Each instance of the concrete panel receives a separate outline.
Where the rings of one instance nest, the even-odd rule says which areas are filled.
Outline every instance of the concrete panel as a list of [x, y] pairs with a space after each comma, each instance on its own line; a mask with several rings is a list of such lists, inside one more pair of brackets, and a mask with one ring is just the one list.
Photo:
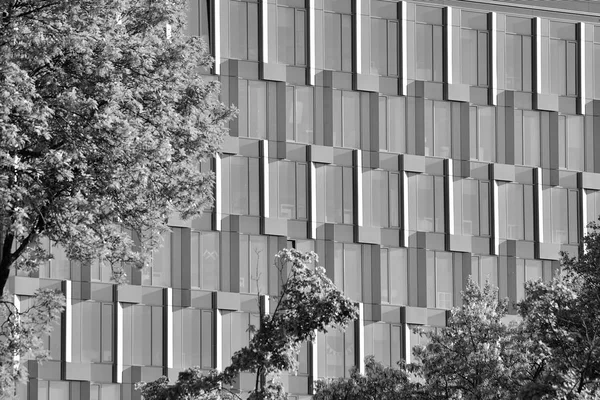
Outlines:
[[355, 241], [359, 243], [380, 244], [381, 242], [381, 229], [377, 227], [365, 227], [355, 226]]
[[216, 309], [236, 311], [240, 309], [240, 293], [218, 292], [213, 292], [213, 304]]
[[286, 72], [287, 70], [286, 65], [274, 63], [260, 63], [260, 73], [261, 79], [265, 80], [285, 82], [286, 80]]
[[353, 74], [354, 78], [354, 90], [370, 92], [379, 92], [379, 76], [364, 74], [358, 74]]
[[428, 325], [428, 312], [427, 308], [421, 307], [414, 307], [404, 306], [406, 307], [401, 307], [400, 311], [401, 315], [401, 323], [420, 325]]
[[445, 99], [451, 101], [470, 102], [470, 86], [463, 84], [452, 83], [454, 84], [445, 84]]

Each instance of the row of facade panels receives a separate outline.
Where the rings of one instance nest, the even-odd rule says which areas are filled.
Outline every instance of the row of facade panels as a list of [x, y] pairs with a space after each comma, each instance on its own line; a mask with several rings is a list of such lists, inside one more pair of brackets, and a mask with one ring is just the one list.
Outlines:
[[[469, 101], [470, 95], [469, 87], [488, 89], [487, 98], [490, 104], [497, 104], [499, 92], [506, 90], [533, 93], [537, 108], [557, 110], [560, 97], [577, 99], [578, 112], [583, 113], [588, 100], [600, 97], [600, 80], [595, 73], [600, 64], [600, 27], [597, 23], [597, 14], [542, 11], [537, 13], [531, 9], [512, 5], [470, 3], [468, 8], [460, 1], [426, 2], [363, 0], [281, 0], [277, 1], [193, 0], [191, 4], [189, 34], [205, 38], [216, 61], [214, 72], [218, 75], [238, 75], [240, 70], [255, 68], [265, 80], [293, 82], [297, 80], [313, 85], [318, 84], [320, 73], [325, 70], [335, 71], [343, 81], [343, 74], [348, 72], [356, 90], [407, 95], [412, 81], [446, 82], [446, 96], [450, 99]], [[230, 59], [242, 62], [229, 64]]]

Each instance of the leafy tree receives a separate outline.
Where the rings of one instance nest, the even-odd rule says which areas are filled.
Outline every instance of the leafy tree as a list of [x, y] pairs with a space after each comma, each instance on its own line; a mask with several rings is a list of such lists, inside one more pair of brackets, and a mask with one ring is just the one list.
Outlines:
[[365, 359], [365, 373], [361, 374], [356, 366], [352, 368], [349, 379], [341, 378], [320, 380], [316, 382], [316, 392], [312, 400], [400, 400], [417, 398], [421, 392], [420, 384], [416, 378], [404, 364], [399, 364], [396, 368], [385, 366], [370, 356]]
[[51, 290], [40, 290], [35, 297], [33, 306], [23, 311], [19, 311], [13, 302], [6, 296], [0, 299], [0, 352], [0, 399], [8, 399], [14, 397], [15, 381], [24, 381], [27, 375], [20, 361], [25, 358], [43, 360], [48, 357], [48, 351], [44, 348], [42, 338], [51, 332], [53, 323], [60, 318], [60, 314], [64, 306], [64, 297]]
[[[212, 63], [204, 43], [184, 35], [186, 0], [0, 0], [0, 295], [4, 289], [11, 267], [36, 253], [40, 235], [63, 245], [70, 259], [85, 261], [99, 258], [111, 266], [116, 280], [123, 280], [121, 261], [144, 265], [147, 249], [154, 246], [160, 233], [165, 230], [167, 217], [177, 211], [185, 218], [196, 216], [212, 199], [212, 175], [200, 172], [198, 164], [218, 150], [233, 110], [218, 101], [218, 82], [204, 80], [199, 73]], [[128, 229], [137, 233], [135, 246]]]
[[257, 400], [278, 400], [288, 398], [277, 376], [282, 372], [294, 372], [297, 368], [297, 357], [302, 342], [313, 340], [317, 332], [326, 332], [329, 327], [336, 326], [343, 327], [358, 316], [357, 309], [353, 302], [344, 296], [326, 275], [325, 270], [321, 267], [310, 268], [309, 265], [318, 263], [318, 259], [316, 253], [303, 253], [294, 249], [284, 249], [276, 255], [274, 267], [278, 269], [281, 280], [281, 293], [276, 298], [276, 305], [271, 313], [261, 313], [260, 326], [250, 328], [255, 332], [248, 345], [235, 353], [232, 358], [231, 365], [221, 372], [214, 371], [203, 376], [198, 368], [192, 368], [180, 373], [178, 380], [173, 385], [164, 377], [149, 383], [142, 382], [138, 386], [146, 400], [220, 399], [239, 398], [237, 394], [230, 392], [226, 387], [232, 384], [242, 371], [256, 373], [256, 385], [247, 398]]
[[535, 350], [535, 355], [544, 365], [545, 380], [543, 385], [537, 389], [547, 394], [548, 398], [581, 399], [600, 397], [600, 313], [600, 237], [600, 225], [593, 223], [588, 226], [590, 230], [583, 240], [583, 247], [576, 259], [564, 253], [561, 262], [562, 272], [549, 282], [528, 282], [526, 289], [526, 298], [519, 304], [519, 312], [523, 320], [523, 326], [533, 341], [541, 344]]
[[[204, 43], [184, 35], [186, 0], [0, 0], [0, 296], [4, 293], [11, 270], [18, 268], [31, 272], [51, 256], [40, 247], [40, 238], [44, 237], [63, 246], [69, 258], [85, 263], [99, 259], [112, 268], [114, 281], [124, 281], [123, 262], [143, 267], [149, 253], [166, 227], [167, 216], [179, 211], [184, 219], [198, 215], [212, 200], [212, 175], [200, 172], [199, 163], [217, 152], [234, 111], [218, 101], [218, 82], [204, 79], [199, 74], [212, 64]], [[45, 316], [34, 310], [20, 315], [7, 297], [0, 306], [1, 329], [0, 336], [0, 387], [6, 388], [19, 374], [15, 363], [29, 347], [34, 358], [42, 355], [38, 336], [49, 328], [61, 309], [61, 302], [44, 291], [37, 297], [37, 304], [48, 311]]]
[[463, 305], [453, 309], [445, 328], [423, 332], [428, 341], [427, 345], [415, 347], [414, 354], [417, 360], [416, 366], [424, 382], [424, 390], [430, 399], [517, 399], [521, 388], [526, 382], [534, 382], [539, 379], [538, 367], [539, 361], [534, 358], [532, 352], [533, 343], [516, 323], [507, 324], [502, 320], [508, 313], [508, 299], [498, 299], [498, 290], [487, 282], [481, 290], [470, 278], [463, 294]]

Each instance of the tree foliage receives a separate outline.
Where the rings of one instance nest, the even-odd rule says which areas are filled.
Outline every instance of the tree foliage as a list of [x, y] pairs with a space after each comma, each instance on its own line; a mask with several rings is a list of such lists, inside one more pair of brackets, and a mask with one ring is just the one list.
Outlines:
[[0, 399], [7, 399], [12, 398], [15, 388], [15, 383], [26, 379], [27, 375], [21, 362], [23, 358], [31, 359], [44, 360], [48, 358], [48, 351], [44, 348], [42, 338], [52, 331], [52, 324], [59, 319], [64, 305], [64, 298], [61, 294], [54, 291], [45, 289], [39, 291], [34, 298], [34, 303], [30, 308], [20, 311], [6, 294], [0, 301], [0, 337]]
[[526, 283], [525, 298], [517, 306], [520, 318], [512, 323], [506, 323], [507, 300], [498, 299], [498, 290], [487, 284], [481, 289], [470, 280], [464, 293], [462, 305], [453, 309], [445, 327], [421, 332], [427, 344], [415, 347], [413, 364], [394, 369], [367, 360], [366, 375], [359, 375], [355, 369], [350, 378], [318, 382], [316, 400], [327, 400], [371, 398], [377, 389], [384, 390], [388, 399], [536, 399], [595, 399], [600, 397], [600, 315], [597, 311], [600, 307], [600, 226], [593, 223], [583, 241], [583, 245], [577, 259], [563, 253], [560, 273], [547, 282], [535, 281]]
[[297, 368], [297, 357], [302, 343], [314, 339], [316, 332], [325, 332], [332, 326], [343, 327], [358, 316], [357, 308], [354, 303], [343, 295], [326, 275], [324, 268], [317, 266], [311, 269], [310, 265], [316, 265], [318, 259], [316, 253], [303, 253], [294, 249], [285, 249], [276, 254], [274, 267], [278, 269], [281, 280], [281, 292], [276, 298], [276, 307], [269, 313], [261, 313], [260, 326], [251, 328], [255, 333], [251, 339], [249, 345], [236, 352], [232, 358], [231, 365], [220, 372], [215, 371], [203, 376], [198, 368], [192, 368], [180, 373], [178, 380], [173, 385], [164, 377], [156, 381], [137, 385], [146, 400], [220, 399], [239, 398], [227, 389], [238, 377], [240, 372], [251, 372], [256, 374], [256, 384], [254, 390], [250, 391], [248, 399], [261, 400], [279, 400], [288, 398], [278, 377], [281, 372], [295, 372]]
[[[170, 214], [178, 212], [185, 218], [197, 215], [212, 199], [212, 175], [200, 172], [199, 163], [217, 152], [232, 110], [218, 101], [218, 82], [201, 78], [200, 72], [212, 63], [205, 46], [199, 39], [185, 36], [185, 0], [0, 0], [0, 294], [4, 288], [11, 266], [33, 254], [41, 235], [63, 245], [70, 259], [85, 261], [99, 258], [113, 267], [115, 279], [122, 280], [121, 261], [144, 265], [146, 250], [154, 245]], [[135, 247], [129, 229], [137, 233]]]

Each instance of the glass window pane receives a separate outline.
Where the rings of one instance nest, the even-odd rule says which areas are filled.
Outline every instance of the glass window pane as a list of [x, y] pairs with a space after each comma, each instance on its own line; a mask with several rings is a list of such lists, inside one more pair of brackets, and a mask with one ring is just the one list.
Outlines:
[[284, 64], [294, 65], [294, 9], [286, 7], [277, 7], [278, 18], [277, 23], [278, 62]]
[[401, 97], [389, 97], [388, 100], [389, 111], [386, 113], [389, 117], [389, 150], [393, 152], [402, 153], [406, 152], [406, 138], [405, 125], [406, 121], [405, 114], [406, 113], [405, 106], [405, 98]]
[[248, 32], [246, 2], [230, 1], [230, 25], [231, 29], [230, 34], [230, 57], [237, 59], [248, 59]]
[[343, 147], [360, 148], [360, 97], [358, 92], [351, 92], [343, 91], [343, 98]]
[[327, 69], [340, 71], [342, 64], [342, 42], [341, 15], [327, 12], [324, 13], [325, 43], [324, 58], [325, 68]]
[[388, 75], [393, 76], [399, 76], [398, 69], [398, 23], [394, 21], [389, 21], [387, 33], [388, 41], [387, 56], [388, 60]]
[[416, 76], [418, 80], [429, 81], [433, 81], [433, 26], [424, 24], [416, 24], [416, 29], [417, 49], [420, 49], [416, 53]]
[[541, 147], [540, 142], [540, 117], [538, 112], [532, 111], [523, 111], [523, 129], [522, 133], [523, 137], [523, 164], [527, 165], [538, 166], [540, 165], [540, 151]]
[[461, 31], [461, 51], [462, 55], [461, 59], [462, 63], [461, 69], [462, 73], [462, 83], [476, 86], [478, 77], [477, 64], [478, 61], [477, 56], [477, 30], [463, 29]]
[[452, 254], [443, 252], [435, 252], [436, 260], [436, 268], [435, 272], [436, 280], [436, 307], [448, 309], [452, 308], [453, 304], [453, 284], [452, 261]]
[[296, 87], [296, 105], [295, 109], [296, 127], [296, 141], [304, 143], [314, 143], [314, 135], [313, 120], [314, 116], [313, 99], [313, 88], [309, 87]]
[[361, 258], [362, 260], [361, 251], [361, 245], [345, 244], [344, 247], [344, 293], [353, 300], [358, 301], [362, 301], [362, 281]]
[[450, 158], [451, 156], [451, 108], [449, 102], [435, 101], [434, 104], [434, 155], [439, 157]]
[[296, 176], [297, 188], [296, 192], [297, 200], [297, 219], [307, 219], [307, 180], [308, 173], [306, 164], [297, 164], [296, 169]]
[[[215, 232], [203, 232], [200, 236], [201, 240], [200, 245], [200, 263], [201, 277], [200, 288], [207, 290], [219, 290], [220, 262], [219, 264], [220, 258], [219, 234]], [[194, 270], [198, 267], [194, 266]]]
[[378, 111], [379, 113], [379, 150], [388, 150], [388, 127], [387, 125], [388, 121], [388, 114], [387, 110], [388, 104], [388, 98], [384, 96], [380, 96], [379, 99]]
[[266, 126], [267, 120], [267, 105], [266, 82], [248, 81], [248, 121], [249, 119], [248, 136], [250, 137], [263, 139], [267, 139], [267, 130]]
[[352, 168], [344, 167], [343, 170], [343, 192], [337, 192], [342, 193], [343, 197], [343, 223], [348, 224], [353, 224], [353, 198], [354, 194], [353, 181], [353, 172]]
[[247, 3], [248, 11], [248, 30], [247, 34], [248, 38], [248, 59], [252, 61], [258, 61], [258, 4]]
[[342, 70], [348, 72], [352, 72], [352, 60], [353, 56], [352, 49], [352, 19], [351, 15], [341, 15], [341, 26], [342, 48]]
[[306, 12], [303, 10], [297, 10], [295, 15], [296, 19], [295, 24], [295, 43], [296, 47], [295, 51], [296, 59], [296, 65], [302, 66], [306, 66]]

